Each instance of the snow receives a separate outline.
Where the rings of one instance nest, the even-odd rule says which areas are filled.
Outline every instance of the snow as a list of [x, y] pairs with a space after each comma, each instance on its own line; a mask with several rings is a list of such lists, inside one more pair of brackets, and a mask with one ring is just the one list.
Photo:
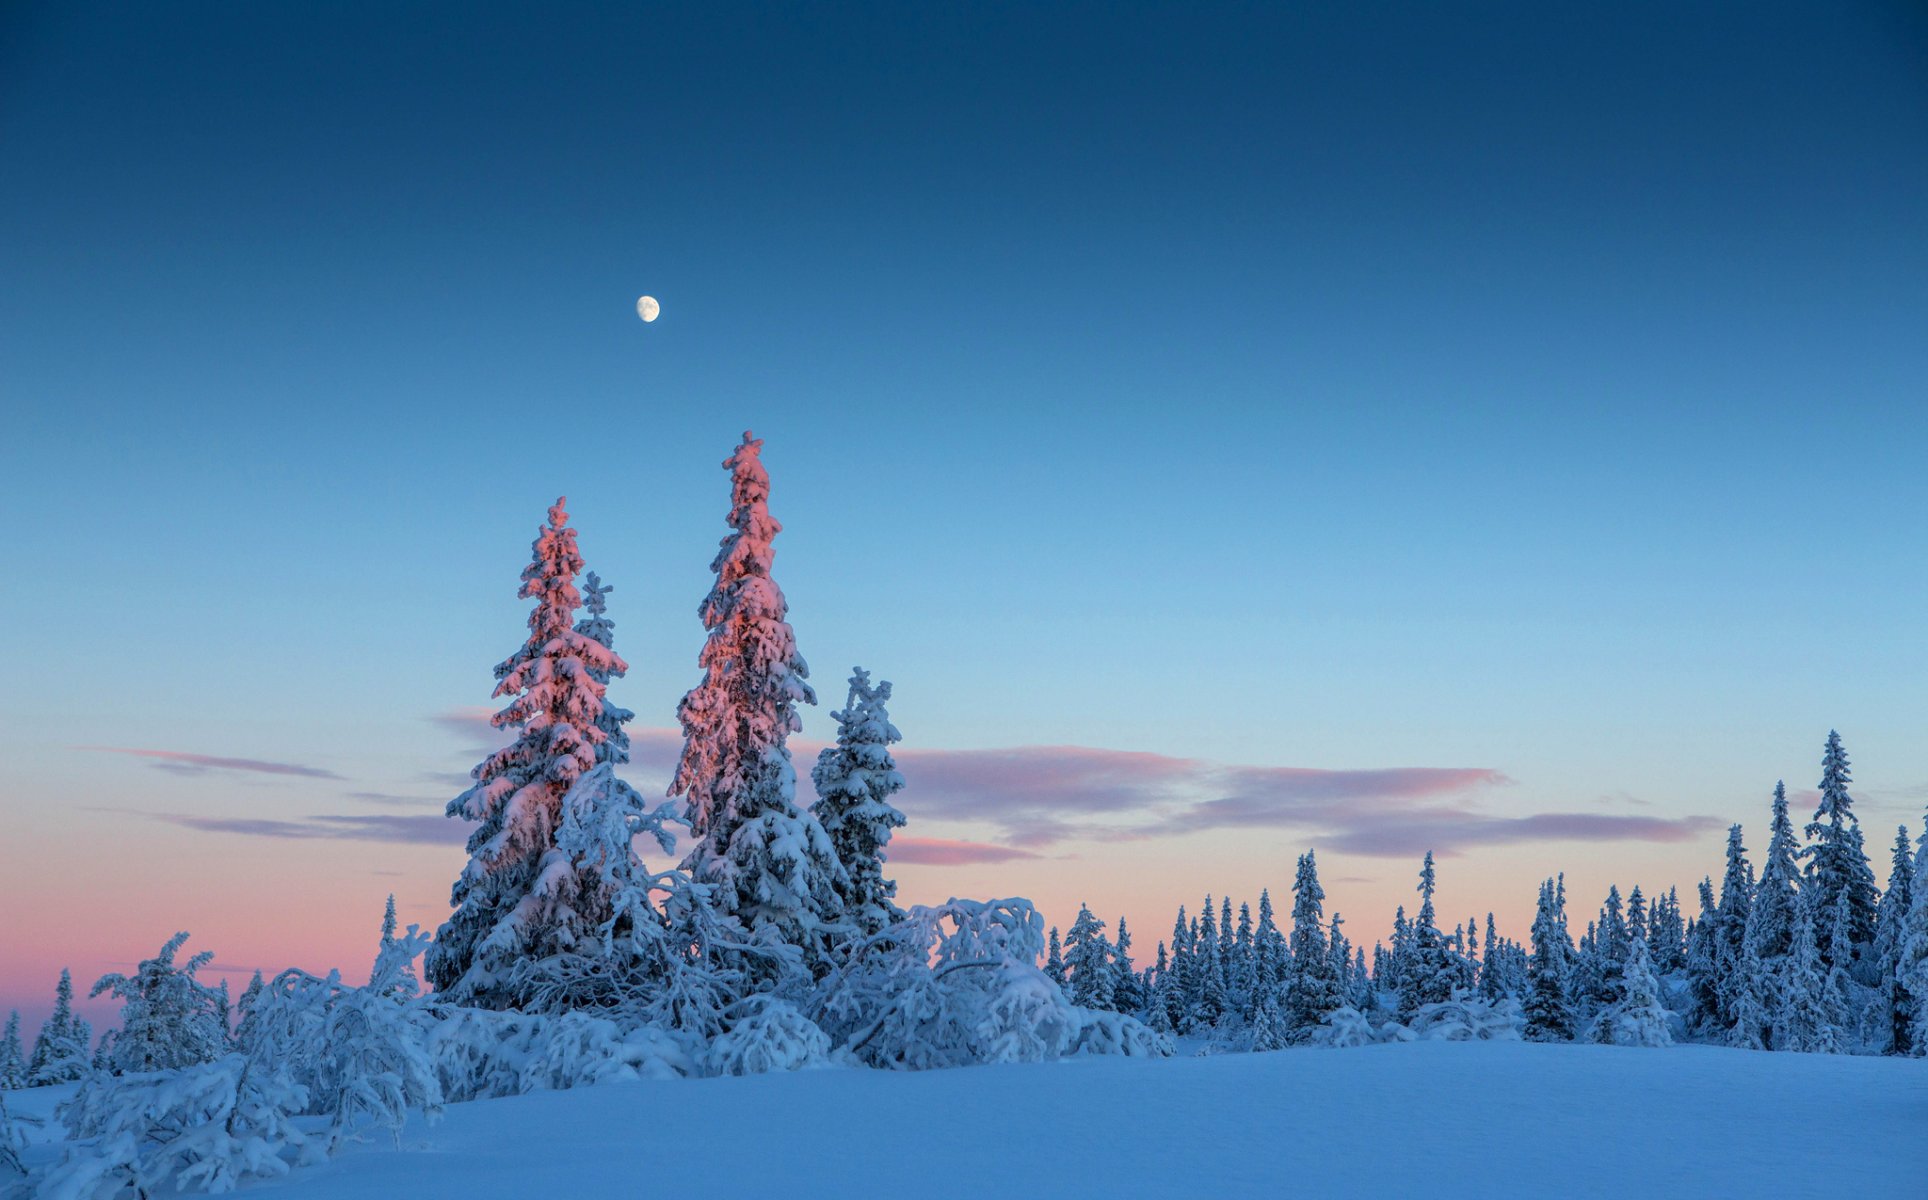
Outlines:
[[[417, 1200], [648, 1193], [721, 1197], [910, 1196], [1375, 1196], [1415, 1194], [1422, 1176], [1428, 1197], [1826, 1197], [1917, 1194], [1928, 1169], [1928, 1062], [1911, 1059], [1756, 1053], [1701, 1046], [1650, 1049], [1513, 1042], [1422, 1042], [1344, 1050], [1317, 1049], [1162, 1060], [1089, 1059], [918, 1072], [834, 1068], [738, 1078], [653, 1080], [450, 1105], [439, 1125], [409, 1124], [401, 1152], [375, 1141], [329, 1162], [251, 1187], [249, 1193], [298, 1200], [401, 1196]], [[1815, 1153], [1810, 1108], [1791, 1097], [1857, 1097], [1855, 1120], [1836, 1134], [1847, 1153]], [[851, 1113], [891, 1113], [907, 1118], [891, 1137], [852, 1138]], [[39, 1097], [68, 1088], [14, 1093], [16, 1111], [52, 1107]], [[753, 1144], [723, 1142], [727, 1131], [757, 1130]], [[1069, 1152], [1098, 1144], [1103, 1154]]]

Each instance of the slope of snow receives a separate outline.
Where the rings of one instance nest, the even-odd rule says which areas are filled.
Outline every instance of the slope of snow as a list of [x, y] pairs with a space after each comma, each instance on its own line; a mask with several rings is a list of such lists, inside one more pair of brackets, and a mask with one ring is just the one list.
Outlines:
[[418, 1199], [651, 1194], [712, 1197], [1307, 1196], [1551, 1197], [1825, 1197], [1924, 1194], [1928, 1182], [1928, 1061], [1677, 1048], [1658, 1050], [1515, 1043], [1419, 1043], [1339, 1051], [1315, 1050], [1155, 1061], [1102, 1059], [905, 1074], [851, 1069], [612, 1086], [453, 1105], [439, 1126], [410, 1125], [401, 1151], [373, 1144], [259, 1190], [294, 1200], [402, 1196]]

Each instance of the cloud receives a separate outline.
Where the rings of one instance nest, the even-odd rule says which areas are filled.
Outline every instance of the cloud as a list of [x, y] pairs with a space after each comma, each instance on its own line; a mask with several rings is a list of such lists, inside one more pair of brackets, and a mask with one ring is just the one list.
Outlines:
[[356, 791], [345, 793], [348, 798], [371, 804], [408, 808], [441, 807], [447, 803], [446, 798], [427, 797], [367, 791]]
[[180, 772], [197, 774], [212, 770], [238, 771], [334, 780], [343, 780], [343, 776], [328, 770], [304, 765], [243, 758], [215, 756], [168, 750], [94, 746], [77, 746], [72, 749], [89, 752], [111, 753], [148, 759], [155, 767]]
[[297, 840], [320, 839], [426, 844], [461, 844], [472, 827], [469, 823], [440, 816], [381, 814], [323, 814], [295, 819], [206, 816], [174, 813], [138, 812], [142, 816], [199, 832], [220, 833]]
[[954, 866], [1041, 858], [1038, 854], [1021, 849], [971, 841], [898, 835], [891, 839], [887, 851], [888, 860], [894, 864], [932, 866]]

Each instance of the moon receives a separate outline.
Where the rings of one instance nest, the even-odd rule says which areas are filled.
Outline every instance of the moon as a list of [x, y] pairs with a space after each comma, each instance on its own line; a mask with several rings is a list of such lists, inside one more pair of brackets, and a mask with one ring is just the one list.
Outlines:
[[660, 312], [660, 306], [657, 300], [651, 296], [644, 295], [637, 301], [636, 310], [641, 319], [645, 322], [653, 322], [658, 316]]

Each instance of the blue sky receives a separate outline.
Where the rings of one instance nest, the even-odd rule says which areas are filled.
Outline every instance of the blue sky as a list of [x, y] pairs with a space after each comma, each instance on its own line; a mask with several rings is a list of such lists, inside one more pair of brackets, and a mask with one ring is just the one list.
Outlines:
[[[526, 10], [511, 6], [17, 5], [0, 20], [0, 472], [13, 683], [0, 698], [0, 806], [17, 829], [0, 903], [17, 910], [44, 884], [152, 898], [112, 937], [77, 925], [6, 958], [8, 995], [38, 994], [49, 963], [145, 953], [182, 922], [269, 957], [279, 910], [349, 893], [371, 916], [300, 944], [357, 947], [388, 889], [432, 925], [455, 867], [450, 847], [248, 836], [169, 822], [432, 812], [474, 750], [448, 715], [488, 703], [489, 669], [521, 635], [515, 579], [546, 503], [565, 491], [635, 671], [618, 695], [656, 728], [695, 678], [695, 610], [728, 497], [718, 464], [746, 426], [767, 438], [782, 583], [826, 701], [855, 661], [894, 681], [906, 745], [934, 751], [1056, 746], [1165, 755], [1202, 800], [1236, 768], [1485, 770], [1505, 779], [1463, 799], [1481, 812], [1701, 819], [1674, 839], [1549, 837], [1460, 847], [1481, 869], [1448, 905], [1522, 911], [1540, 874], [1686, 884], [1715, 866], [1726, 821], [1758, 821], [1775, 778], [1811, 786], [1829, 727], [1848, 738], [1875, 846], [1928, 799], [1923, 700], [1928, 402], [1928, 19], [1902, 3], [1737, 5], [848, 5]], [[1070, 837], [998, 864], [905, 867], [910, 898], [1029, 890], [1054, 910], [1082, 899], [1161, 929], [1180, 898], [1289, 882], [1290, 855], [1323, 833], [1291, 825], [1120, 842]], [[1405, 859], [1338, 854], [1336, 897], [1374, 930], [1412, 882]], [[957, 790], [985, 777], [932, 759], [924, 833], [1009, 847], [1015, 825], [970, 819]], [[338, 780], [72, 750], [91, 744], [307, 765]], [[1034, 783], [1008, 804], [1097, 803]], [[631, 306], [647, 290], [665, 311], [645, 328]]]

